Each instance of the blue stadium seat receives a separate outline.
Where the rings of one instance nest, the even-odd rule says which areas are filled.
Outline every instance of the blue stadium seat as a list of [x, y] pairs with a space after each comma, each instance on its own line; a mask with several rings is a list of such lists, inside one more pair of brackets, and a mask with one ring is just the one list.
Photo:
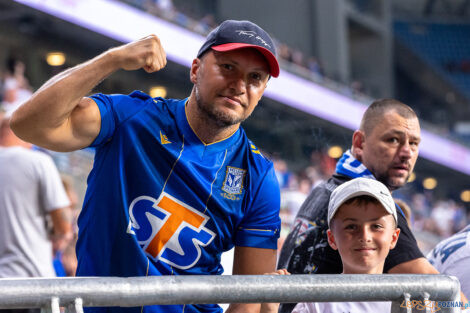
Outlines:
[[421, 58], [443, 76], [467, 97], [470, 99], [470, 25], [445, 23], [415, 22], [410, 22], [396, 21], [394, 24], [394, 31], [396, 39], [407, 47], [414, 53]]

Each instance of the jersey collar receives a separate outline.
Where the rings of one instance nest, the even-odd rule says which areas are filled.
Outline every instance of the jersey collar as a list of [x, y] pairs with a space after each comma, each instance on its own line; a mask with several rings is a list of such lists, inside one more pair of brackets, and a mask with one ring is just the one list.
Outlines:
[[217, 151], [224, 150], [233, 145], [238, 141], [241, 135], [241, 131], [240, 128], [229, 137], [217, 142], [206, 144], [197, 136], [191, 127], [187, 119], [185, 107], [189, 97], [178, 102], [177, 107], [177, 120], [179, 127], [183, 133], [185, 137], [186, 142], [192, 145], [200, 145], [204, 147], [206, 151]]

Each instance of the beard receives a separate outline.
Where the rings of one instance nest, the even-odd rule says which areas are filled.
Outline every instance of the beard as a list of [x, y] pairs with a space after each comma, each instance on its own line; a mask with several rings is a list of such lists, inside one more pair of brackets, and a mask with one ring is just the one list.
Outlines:
[[410, 173], [405, 177], [404, 178], [394, 177], [390, 177], [387, 173], [381, 174], [376, 174], [374, 173], [375, 178], [379, 181], [386, 185], [389, 190], [393, 191], [402, 187], [407, 183], [410, 175]]
[[214, 124], [218, 127], [223, 128], [238, 124], [244, 121], [247, 117], [240, 116], [236, 116], [236, 114], [231, 114], [219, 109], [214, 103], [209, 103], [203, 100], [201, 96], [199, 90], [197, 83], [195, 86], [195, 97], [198, 109], [202, 113], [202, 117], [209, 122]]

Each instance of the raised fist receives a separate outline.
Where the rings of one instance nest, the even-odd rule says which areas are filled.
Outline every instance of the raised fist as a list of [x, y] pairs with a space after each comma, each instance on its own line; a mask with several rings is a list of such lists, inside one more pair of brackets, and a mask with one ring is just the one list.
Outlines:
[[156, 35], [152, 34], [131, 43], [111, 49], [109, 52], [115, 59], [119, 67], [125, 70], [136, 70], [142, 68], [149, 73], [158, 71], [165, 67], [167, 62], [166, 58], [166, 54], [161, 44], [160, 40]]

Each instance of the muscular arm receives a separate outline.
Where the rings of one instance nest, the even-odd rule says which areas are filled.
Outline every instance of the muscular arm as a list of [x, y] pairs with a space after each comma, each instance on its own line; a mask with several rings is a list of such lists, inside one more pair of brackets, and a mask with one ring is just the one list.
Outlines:
[[[244, 247], [237, 247], [235, 249], [233, 269], [233, 275], [259, 275], [275, 271], [277, 253], [276, 250], [271, 249], [267, 249]], [[239, 312], [241, 313], [260, 312], [260, 303], [254, 303], [252, 304], [231, 304], [226, 312], [230, 313]]]
[[130, 70], [136, 70], [142, 68], [148, 72], [158, 71], [166, 65], [166, 56], [158, 38], [154, 34], [137, 41], [107, 51], [91, 60], [65, 71], [50, 79], [26, 102], [13, 114], [10, 124], [16, 135], [24, 140], [54, 151], [72, 151], [90, 145], [99, 133], [101, 125], [101, 119], [98, 107], [94, 101], [84, 97], [100, 82], [108, 76], [119, 69]]

